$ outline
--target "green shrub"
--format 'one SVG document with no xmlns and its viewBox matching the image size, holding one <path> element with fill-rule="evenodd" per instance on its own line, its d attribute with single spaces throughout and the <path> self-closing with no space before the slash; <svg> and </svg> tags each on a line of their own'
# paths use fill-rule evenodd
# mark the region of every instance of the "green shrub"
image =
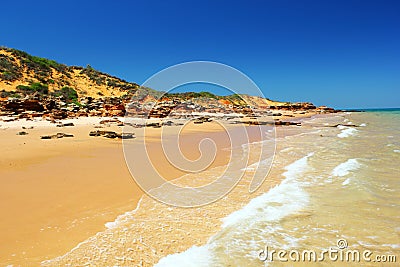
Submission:
<svg viewBox="0 0 400 267">
<path fill-rule="evenodd" d="M 3 98 L 11 97 L 12 98 L 19 98 L 22 96 L 15 91 L 8 91 L 2 90 L 0 93 L 0 97 Z"/>
<path fill-rule="evenodd" d="M 16 80 L 22 76 L 21 71 L 19 67 L 13 58 L 6 55 L 0 55 L 0 79 L 8 81 L 12 81 Z"/>
<path fill-rule="evenodd" d="M 12 81 L 17 79 L 18 77 L 18 75 L 14 74 L 16 73 L 6 71 L 2 73 L 1 76 L 2 79 L 8 81 Z"/>
<path fill-rule="evenodd" d="M 101 85 L 106 84 L 106 79 L 104 75 L 100 72 L 94 69 L 89 65 L 87 65 L 87 67 L 81 70 L 80 73 L 81 74 L 86 74 L 89 78 L 90 80 L 94 81 L 97 85 Z"/>
<path fill-rule="evenodd" d="M 202 97 L 209 98 L 218 99 L 218 96 L 209 92 L 205 92 L 203 91 L 201 92 L 193 92 L 175 93 L 168 93 L 163 96 L 168 97 L 174 97 L 187 100 L 189 99 Z"/>
<path fill-rule="evenodd" d="M 49 91 L 48 86 L 47 84 L 37 83 L 32 83 L 31 85 L 27 86 L 23 85 L 19 85 L 16 87 L 18 90 L 28 94 L 36 92 L 43 95 L 44 94 L 48 94 Z"/>
<path fill-rule="evenodd" d="M 78 100 L 78 95 L 75 89 L 74 88 L 65 86 L 66 87 L 62 87 L 60 90 L 56 90 L 53 94 L 55 96 L 61 96 L 69 103 L 73 102 L 74 103 L 79 103 Z"/>
<path fill-rule="evenodd" d="M 33 56 L 23 51 L 18 50 L 16 49 L 8 48 L 7 50 L 10 52 L 16 57 L 20 58 L 21 62 L 25 65 L 30 69 L 34 70 L 35 72 L 39 71 L 43 71 L 46 73 L 50 73 L 52 68 L 56 69 L 57 71 L 62 72 L 64 73 L 68 71 L 68 67 L 66 65 L 58 63 L 58 62 L 44 58 Z"/>
</svg>

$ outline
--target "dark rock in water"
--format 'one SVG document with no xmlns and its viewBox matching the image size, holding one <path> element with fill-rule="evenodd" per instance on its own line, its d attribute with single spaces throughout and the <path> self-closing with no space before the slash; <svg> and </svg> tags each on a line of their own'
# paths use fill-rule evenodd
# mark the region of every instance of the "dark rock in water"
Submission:
<svg viewBox="0 0 400 267">
<path fill-rule="evenodd" d="M 28 133 L 24 131 L 20 131 L 22 132 L 18 132 L 17 135 L 28 135 Z"/>
<path fill-rule="evenodd" d="M 333 125 L 326 125 L 323 127 L 336 127 L 340 126 L 351 127 L 359 127 L 359 125 L 351 124 L 335 124 Z"/>
</svg>

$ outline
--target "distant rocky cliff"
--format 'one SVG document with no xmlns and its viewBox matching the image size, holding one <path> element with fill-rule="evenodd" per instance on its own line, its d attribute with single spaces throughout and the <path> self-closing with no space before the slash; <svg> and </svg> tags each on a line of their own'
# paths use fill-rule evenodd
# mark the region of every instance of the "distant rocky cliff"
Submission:
<svg viewBox="0 0 400 267">
<path fill-rule="evenodd" d="M 140 116 L 147 115 L 154 117 L 164 117 L 176 114 L 196 112 L 223 113 L 237 112 L 245 114 L 255 113 L 265 113 L 268 109 L 285 110 L 314 110 L 324 112 L 330 112 L 334 110 L 326 107 L 317 108 L 311 103 L 299 103 L 279 102 L 256 96 L 240 95 L 218 96 L 208 92 L 167 94 L 148 88 L 144 88 L 135 83 L 129 82 L 94 69 L 88 65 L 87 67 L 66 66 L 55 61 L 34 56 L 22 51 L 2 47 L 0 51 L 0 115 L 12 116 L 16 118 L 48 117 L 50 119 L 58 119 L 81 116 L 122 116 L 129 112 Z"/>
</svg>

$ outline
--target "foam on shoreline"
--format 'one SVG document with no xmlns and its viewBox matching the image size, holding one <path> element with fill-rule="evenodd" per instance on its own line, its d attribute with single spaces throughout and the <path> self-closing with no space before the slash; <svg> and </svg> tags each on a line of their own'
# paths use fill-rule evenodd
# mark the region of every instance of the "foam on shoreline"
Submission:
<svg viewBox="0 0 400 267">
<path fill-rule="evenodd" d="M 340 138 L 344 138 L 355 135 L 358 132 L 357 129 L 350 127 L 339 125 L 338 127 L 341 131 L 337 136 Z"/>
<path fill-rule="evenodd" d="M 308 166 L 307 161 L 314 153 L 309 154 L 285 167 L 286 171 L 282 174 L 285 178 L 280 184 L 274 187 L 267 192 L 255 198 L 251 199 L 249 203 L 242 208 L 234 212 L 222 219 L 222 231 L 209 239 L 208 243 L 202 246 L 193 246 L 187 250 L 181 253 L 172 254 L 160 259 L 160 261 L 154 267 L 191 266 L 196 267 L 211 266 L 215 265 L 213 258 L 213 250 L 218 241 L 219 235 L 225 236 L 221 232 L 231 229 L 237 229 L 241 228 L 246 232 L 247 226 L 255 224 L 258 221 L 269 222 L 278 221 L 287 216 L 298 211 L 308 204 L 308 194 L 302 188 L 301 181 L 299 179 Z"/>
<path fill-rule="evenodd" d="M 356 160 L 358 159 L 350 159 L 340 164 L 334 168 L 331 174 L 334 176 L 341 177 L 348 175 L 351 171 L 356 170 L 360 168 L 360 163 Z"/>
</svg>

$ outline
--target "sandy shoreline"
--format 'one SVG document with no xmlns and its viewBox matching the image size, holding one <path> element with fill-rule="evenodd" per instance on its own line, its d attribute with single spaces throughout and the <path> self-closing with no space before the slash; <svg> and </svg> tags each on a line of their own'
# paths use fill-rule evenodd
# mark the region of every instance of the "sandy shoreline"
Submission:
<svg viewBox="0 0 400 267">
<path fill-rule="evenodd" d="M 134 210 L 143 193 L 130 176 L 125 164 L 121 141 L 106 139 L 102 137 L 89 137 L 88 132 L 104 118 L 71 119 L 75 127 L 57 127 L 46 122 L 32 122 L 26 121 L 0 122 L 1 145 L 6 153 L 1 157 L 1 211 L 4 216 L 0 227 L 11 230 L 2 232 L 3 245 L 0 257 L 5 264 L 25 265 L 29 263 L 36 263 L 64 254 L 80 242 L 100 231 L 104 231 L 106 222 L 114 221 L 117 216 L 127 211 Z M 222 141 L 221 129 L 210 124 L 203 124 L 187 130 L 191 138 L 182 141 L 187 155 L 197 157 L 190 145 L 210 134 Z M 40 135 L 57 133 L 58 132 L 72 133 L 75 137 L 70 139 L 40 140 Z M 187 242 L 185 248 L 194 244 L 204 243 L 206 237 L 210 236 L 211 232 L 203 232 Z M 160 165 L 168 179 L 174 179 L 185 174 L 165 167 L 160 160 Z M 227 154 L 221 151 L 213 167 L 225 165 Z M 33 129 L 21 130 L 30 133 L 24 136 L 17 135 L 23 125 L 26 129 L 34 125 Z M 160 147 L 157 147 L 157 137 L 155 134 L 153 150 L 155 154 L 160 153 Z M 175 253 L 178 246 L 163 250 L 163 254 Z M 121 131 L 121 126 L 111 125 L 105 130 Z M 142 129 L 133 129 L 138 138 L 143 138 Z M 156 133 L 160 129 L 151 129 L 146 136 Z M 284 129 L 282 128 L 279 134 L 284 135 Z M 214 225 L 210 229 L 216 230 Z"/>
</svg>

